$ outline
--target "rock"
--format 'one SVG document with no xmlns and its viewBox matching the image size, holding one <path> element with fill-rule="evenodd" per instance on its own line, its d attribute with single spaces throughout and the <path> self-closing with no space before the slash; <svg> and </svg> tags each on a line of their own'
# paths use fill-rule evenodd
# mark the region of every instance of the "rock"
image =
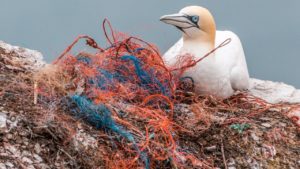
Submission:
<svg viewBox="0 0 300 169">
<path fill-rule="evenodd" d="M 14 117 L 9 117 L 11 118 L 6 121 L 9 123 L 9 130 L 13 130 L 11 129 L 16 128 L 20 119 L 17 118 L 13 116 Z"/>
<path fill-rule="evenodd" d="M 273 126 L 269 123 L 261 123 L 261 125 L 267 128 L 269 128 Z"/>
<path fill-rule="evenodd" d="M 259 164 L 256 160 L 252 158 L 248 158 L 247 161 L 248 165 L 249 163 L 250 169 L 261 169 L 261 168 Z"/>
<path fill-rule="evenodd" d="M 214 145 L 215 146 L 206 147 L 205 150 L 211 152 L 212 152 L 216 151 L 217 147 Z"/>
<path fill-rule="evenodd" d="M 28 151 L 22 151 L 22 154 L 20 154 L 24 157 L 25 155 L 27 157 L 32 156 L 32 153 Z"/>
<path fill-rule="evenodd" d="M 42 163 L 40 164 L 39 165 L 40 169 L 50 169 L 50 168 L 47 164 L 43 163 Z"/>
<path fill-rule="evenodd" d="M 38 163 L 43 162 L 43 159 L 38 155 L 37 154 L 33 154 L 33 156 Z"/>
<path fill-rule="evenodd" d="M 10 140 L 13 139 L 13 135 L 12 134 L 8 134 L 7 133 L 6 138 Z"/>
<path fill-rule="evenodd" d="M 257 142 L 261 139 L 254 133 L 251 133 L 250 135 L 253 140 Z"/>
<path fill-rule="evenodd" d="M 7 167 L 14 168 L 14 164 L 10 162 L 6 162 L 5 164 Z"/>
<path fill-rule="evenodd" d="M 90 135 L 89 135 L 83 131 L 81 130 L 79 131 L 78 131 L 73 139 L 73 143 L 74 143 L 76 149 L 80 150 L 81 148 L 86 149 L 90 148 L 95 149 L 98 147 L 98 143 L 96 139 Z"/>
<path fill-rule="evenodd" d="M 29 165 L 25 167 L 28 169 L 34 169 L 36 168 L 32 165 Z"/>
<path fill-rule="evenodd" d="M 41 147 L 39 143 L 35 144 L 34 148 L 35 152 L 39 154 L 41 151 Z"/>
<path fill-rule="evenodd" d="M 6 150 L 10 152 L 10 153 L 16 157 L 20 156 L 21 153 L 20 153 L 19 149 L 15 146 L 8 143 L 4 143 L 4 146 Z"/>
<path fill-rule="evenodd" d="M 6 131 L 7 127 L 6 121 L 7 119 L 7 115 L 1 112 L 0 113 L 0 133 L 2 133 Z"/>
<path fill-rule="evenodd" d="M 286 127 L 288 125 L 286 123 L 280 122 L 279 121 L 279 125 L 282 127 Z"/>
<path fill-rule="evenodd" d="M 13 46 L 2 41 L 0 41 L 0 58 L 4 59 L 4 63 L 8 63 L 10 64 L 5 64 L 6 68 L 10 69 L 14 69 L 18 70 L 22 69 L 31 70 L 37 70 L 46 64 L 43 60 L 43 57 L 41 53 L 37 51 L 24 48 L 16 46 Z"/>
<path fill-rule="evenodd" d="M 288 116 L 299 126 L 300 126 L 300 107 L 296 109 L 293 109 L 293 110 L 289 112 Z"/>
<path fill-rule="evenodd" d="M 228 160 L 227 167 L 228 165 L 228 169 L 236 169 L 236 163 L 234 159 L 233 158 L 229 158 Z"/>
<path fill-rule="evenodd" d="M 278 103 L 282 102 L 295 103 L 300 103 L 300 90 L 298 90 L 294 87 L 290 85 L 285 84 L 281 82 L 277 82 L 267 81 L 256 79 L 251 79 L 250 84 L 251 82 L 250 93 L 255 96 L 263 99 L 269 102 L 270 103 Z"/>
<path fill-rule="evenodd" d="M 6 169 L 6 168 L 5 164 L 0 162 L 0 169 Z"/>
<path fill-rule="evenodd" d="M 228 115 L 220 112 L 216 112 L 218 113 L 212 114 L 211 119 L 212 121 L 218 123 L 222 123 L 226 120 L 227 116 Z"/>
<path fill-rule="evenodd" d="M 30 158 L 26 157 L 23 157 L 22 160 L 22 162 L 29 164 L 32 164 L 33 162 Z"/>
<path fill-rule="evenodd" d="M 259 119 L 263 121 L 272 121 L 273 119 L 265 117 L 260 117 Z"/>
</svg>

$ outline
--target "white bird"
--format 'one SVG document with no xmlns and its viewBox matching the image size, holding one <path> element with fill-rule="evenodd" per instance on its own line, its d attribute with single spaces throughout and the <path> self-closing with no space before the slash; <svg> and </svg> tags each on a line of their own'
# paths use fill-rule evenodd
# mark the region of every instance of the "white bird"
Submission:
<svg viewBox="0 0 300 169">
<path fill-rule="evenodd" d="M 163 57 L 167 66 L 174 66 L 179 61 L 178 57 L 188 53 L 189 54 L 193 55 L 195 60 L 199 59 L 211 51 L 227 39 L 230 38 L 231 42 L 227 45 L 219 49 L 186 71 L 183 76 L 187 76 L 193 78 L 195 85 L 195 92 L 201 94 L 213 95 L 222 98 L 227 98 L 233 95 L 236 90 L 247 90 L 249 87 L 249 75 L 245 57 L 242 45 L 237 35 L 230 31 L 216 31 L 216 28 L 214 18 L 208 10 L 199 6 L 190 6 L 184 8 L 177 14 L 168 15 L 162 16 L 160 20 L 165 23 L 173 25 L 183 32 L 182 38 L 173 46 L 167 51 Z"/>
</svg>

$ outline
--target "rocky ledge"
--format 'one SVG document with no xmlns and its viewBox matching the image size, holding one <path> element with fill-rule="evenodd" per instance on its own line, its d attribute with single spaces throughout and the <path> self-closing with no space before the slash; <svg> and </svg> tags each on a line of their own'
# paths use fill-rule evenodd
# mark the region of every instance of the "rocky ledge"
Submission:
<svg viewBox="0 0 300 169">
<path fill-rule="evenodd" d="M 3 71 L 4 68 L 12 70 L 26 71 L 37 70 L 41 68 L 41 67 L 45 65 L 45 62 L 43 61 L 43 57 L 41 53 L 35 50 L 32 50 L 16 46 L 13 46 L 2 41 L 0 41 L 0 50 L 1 58 L 0 67 Z"/>
<path fill-rule="evenodd" d="M 23 81 L 29 86 L 33 86 L 28 76 L 33 72 L 39 70 L 45 63 L 40 52 L 10 45 L 0 41 L 0 169 L 25 168 L 104 168 L 109 167 L 105 161 L 112 138 L 106 138 L 94 129 L 82 123 L 74 123 L 72 135 L 63 130 L 64 122 L 56 121 L 55 112 L 51 113 L 38 106 L 33 104 L 33 97 L 32 90 L 23 90 L 22 86 L 15 85 Z M 252 117 L 253 123 L 249 124 L 233 124 L 227 127 L 219 124 L 229 118 L 235 118 L 244 115 L 245 112 L 232 113 L 223 110 L 207 115 L 212 122 L 206 129 L 192 135 L 181 135 L 178 142 L 189 152 L 193 153 L 198 157 L 211 162 L 218 168 L 228 168 L 232 169 L 239 168 L 300 168 L 300 141 L 299 126 L 295 125 L 289 117 L 293 117 L 295 122 L 300 119 L 300 112 L 297 108 L 286 116 L 281 109 L 273 108 L 264 112 L 258 116 Z M 282 83 L 252 79 L 252 86 L 249 92 L 253 95 L 265 100 L 272 104 L 285 104 L 293 106 L 300 102 L 300 91 L 289 85 Z M 190 110 L 188 104 L 177 104 L 175 108 L 175 114 L 180 119 L 175 122 L 188 128 L 195 129 L 202 127 L 198 125 L 193 125 L 194 114 Z M 203 168 L 199 161 L 198 168 Z M 22 97 L 26 92 L 28 97 Z M 184 168 L 191 168 L 187 164 Z"/>
<path fill-rule="evenodd" d="M 283 102 L 288 103 L 300 103 L 300 90 L 299 90 L 292 86 L 281 82 L 275 82 L 262 80 L 256 79 L 251 79 L 251 84 L 250 93 L 269 102 L 270 103 L 279 103 Z"/>
</svg>

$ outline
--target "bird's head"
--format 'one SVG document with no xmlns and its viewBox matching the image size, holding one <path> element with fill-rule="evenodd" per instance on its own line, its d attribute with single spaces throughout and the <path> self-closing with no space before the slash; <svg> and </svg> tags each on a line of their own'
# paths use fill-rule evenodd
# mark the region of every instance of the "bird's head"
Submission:
<svg viewBox="0 0 300 169">
<path fill-rule="evenodd" d="M 160 18 L 160 21 L 164 22 L 164 23 L 172 25 L 176 27 L 183 32 L 183 36 L 184 40 L 191 40 L 200 39 L 204 41 L 207 41 L 213 44 L 214 44 L 215 40 L 216 28 L 214 19 L 210 12 L 205 8 L 198 6 L 189 6 L 184 8 L 178 13 L 177 14 L 165 15 Z"/>
</svg>

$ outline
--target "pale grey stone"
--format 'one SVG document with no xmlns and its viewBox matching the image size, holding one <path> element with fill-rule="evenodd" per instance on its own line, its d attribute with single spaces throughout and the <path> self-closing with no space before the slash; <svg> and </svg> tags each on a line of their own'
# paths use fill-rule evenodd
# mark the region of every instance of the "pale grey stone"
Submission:
<svg viewBox="0 0 300 169">
<path fill-rule="evenodd" d="M 7 119 L 7 115 L 5 113 L 1 112 L 0 112 L 0 133 L 4 133 L 7 129 L 7 123 L 6 125 L 7 121 L 6 123 Z"/>
<path fill-rule="evenodd" d="M 300 103 L 300 90 L 298 90 L 294 87 L 290 85 L 285 84 L 281 82 L 276 82 L 261 80 L 252 78 L 250 82 L 251 82 L 251 86 L 249 92 L 253 95 L 257 97 L 261 98 L 269 102 L 270 103 L 278 103 L 282 102 L 295 103 Z"/>
<path fill-rule="evenodd" d="M 5 164 L 0 162 L 0 169 L 7 169 Z"/>
</svg>

